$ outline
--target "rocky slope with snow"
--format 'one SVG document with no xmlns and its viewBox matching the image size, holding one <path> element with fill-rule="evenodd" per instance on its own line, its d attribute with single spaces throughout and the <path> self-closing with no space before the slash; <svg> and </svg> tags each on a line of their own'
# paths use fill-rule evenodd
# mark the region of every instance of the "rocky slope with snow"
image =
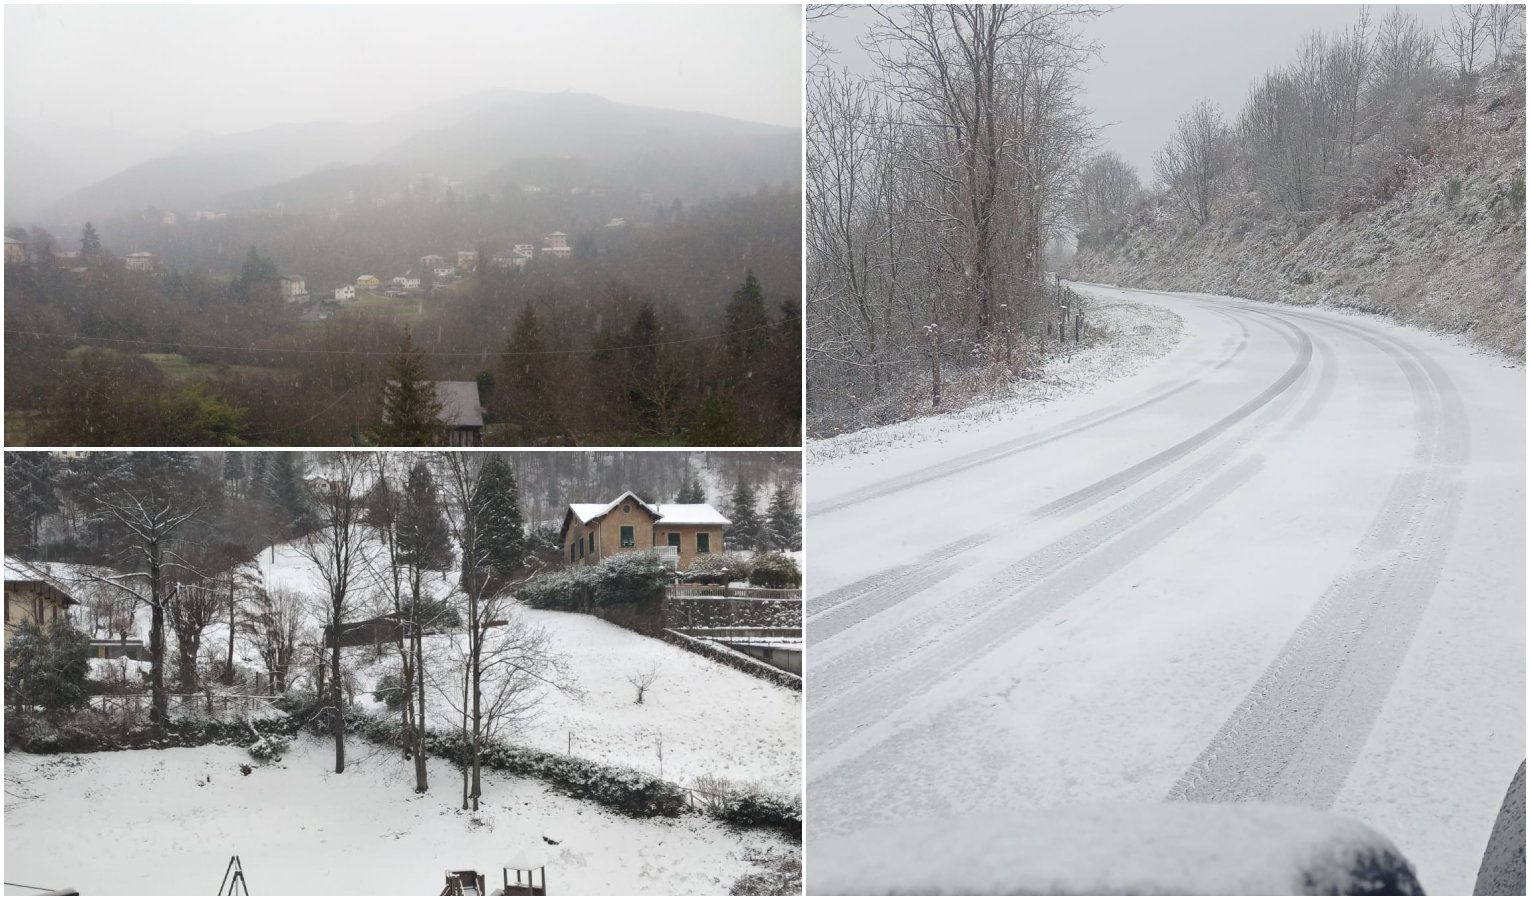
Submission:
<svg viewBox="0 0 1530 900">
<path fill-rule="evenodd" d="M 1525 351 L 1525 163 L 1524 72 L 1523 63 L 1495 72 L 1484 81 L 1461 129 L 1443 105 L 1433 110 L 1428 151 L 1395 173 L 1401 184 L 1387 201 L 1359 198 L 1338 209 L 1271 217 L 1247 194 L 1230 198 L 1222 214 L 1204 228 L 1188 223 L 1162 200 L 1151 201 L 1103 247 L 1083 247 L 1069 270 L 1079 280 L 1141 288 L 1201 292 L 1274 302 L 1354 308 L 1384 314 L 1409 324 L 1464 335 L 1477 344 L 1523 360 Z"/>
</svg>

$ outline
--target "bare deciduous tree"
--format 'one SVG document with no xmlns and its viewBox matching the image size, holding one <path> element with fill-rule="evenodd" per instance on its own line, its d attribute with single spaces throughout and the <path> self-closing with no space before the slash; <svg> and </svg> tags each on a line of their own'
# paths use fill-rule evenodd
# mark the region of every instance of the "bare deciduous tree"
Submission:
<svg viewBox="0 0 1530 900">
<path fill-rule="evenodd" d="M 642 704 L 646 693 L 660 678 L 662 673 L 656 664 L 644 670 L 632 672 L 627 675 L 627 680 L 636 690 L 635 704 Z"/>
<path fill-rule="evenodd" d="M 1230 135 L 1219 110 L 1211 101 L 1204 99 L 1195 104 L 1189 112 L 1179 118 L 1169 140 L 1155 157 L 1155 173 L 1179 205 L 1198 223 L 1204 225 L 1210 222 L 1217 202 L 1226 189 L 1231 160 Z"/>
</svg>

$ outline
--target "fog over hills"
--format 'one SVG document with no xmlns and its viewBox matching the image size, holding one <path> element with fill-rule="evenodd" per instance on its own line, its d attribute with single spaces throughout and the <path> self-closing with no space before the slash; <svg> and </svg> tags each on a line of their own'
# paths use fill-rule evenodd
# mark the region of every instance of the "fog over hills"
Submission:
<svg viewBox="0 0 1530 900">
<path fill-rule="evenodd" d="M 12 224 L 71 222 L 147 207 L 173 211 L 253 209 L 280 202 L 292 209 L 330 204 L 352 191 L 388 192 L 407 189 L 411 177 L 427 173 L 449 180 L 465 192 L 496 192 L 511 183 L 534 183 L 554 171 L 575 172 L 588 183 L 645 190 L 691 199 L 800 180 L 799 131 L 715 115 L 617 103 L 592 94 L 492 91 L 472 94 L 363 124 L 328 121 L 279 124 L 251 131 L 183 140 L 119 171 L 102 174 L 74 169 L 56 147 L 79 137 L 65 134 L 55 141 L 33 138 L 22 126 L 8 127 L 6 218 Z M 98 179 L 80 185 L 81 175 Z"/>
</svg>

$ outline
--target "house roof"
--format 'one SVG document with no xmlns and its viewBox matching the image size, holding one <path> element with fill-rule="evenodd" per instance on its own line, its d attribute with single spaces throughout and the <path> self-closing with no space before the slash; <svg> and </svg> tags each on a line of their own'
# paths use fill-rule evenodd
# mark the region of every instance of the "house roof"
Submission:
<svg viewBox="0 0 1530 900">
<path fill-rule="evenodd" d="M 728 525 L 732 522 L 710 505 L 704 504 L 660 504 L 658 508 L 660 512 L 659 524 L 706 525 Z"/>
<path fill-rule="evenodd" d="M 280 276 L 280 280 L 287 281 L 303 281 L 305 280 L 304 276 L 292 274 L 284 274 Z"/>
<path fill-rule="evenodd" d="M 128 254 L 128 257 L 153 257 L 157 255 L 151 252 L 145 251 L 140 251 Z"/>
<path fill-rule="evenodd" d="M 730 525 L 730 521 L 709 504 L 651 504 L 644 501 L 629 490 L 609 503 L 570 503 L 562 531 L 566 533 L 569 517 L 576 518 L 582 524 L 587 525 L 609 513 L 630 498 L 655 517 L 655 524 L 682 525 Z"/>
<path fill-rule="evenodd" d="M 477 381 L 435 382 L 437 396 L 442 408 L 440 413 L 442 421 L 454 428 L 476 427 L 481 429 L 484 425 L 483 412 Z"/>
<path fill-rule="evenodd" d="M 37 583 L 45 585 L 59 594 L 64 605 L 78 605 L 79 601 L 74 598 L 65 587 L 50 575 L 38 567 L 13 557 L 4 557 L 4 582 L 9 583 Z"/>
<path fill-rule="evenodd" d="M 4 238 L 6 244 L 15 244 L 20 245 L 25 243 L 17 239 L 8 236 Z"/>
</svg>

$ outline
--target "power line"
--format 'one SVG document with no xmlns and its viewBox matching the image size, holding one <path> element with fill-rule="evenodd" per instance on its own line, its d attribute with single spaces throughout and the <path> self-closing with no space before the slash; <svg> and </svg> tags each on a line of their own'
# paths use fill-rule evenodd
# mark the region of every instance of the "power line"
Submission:
<svg viewBox="0 0 1530 900">
<path fill-rule="evenodd" d="M 354 356 L 394 356 L 396 351 L 339 350 L 307 348 L 279 348 L 269 347 L 189 344 L 171 340 L 160 341 L 95 337 L 71 334 L 5 329 L 7 335 L 65 339 L 81 342 L 89 341 L 119 344 L 257 353 L 288 353 Z M 730 333 L 717 333 L 703 336 L 651 343 L 580 349 L 529 351 L 420 351 L 419 355 L 429 357 L 482 357 L 487 355 L 510 356 L 544 356 L 589 354 L 615 351 L 653 348 L 714 340 L 730 337 Z M 776 327 L 768 323 L 731 333 L 739 335 Z"/>
</svg>

